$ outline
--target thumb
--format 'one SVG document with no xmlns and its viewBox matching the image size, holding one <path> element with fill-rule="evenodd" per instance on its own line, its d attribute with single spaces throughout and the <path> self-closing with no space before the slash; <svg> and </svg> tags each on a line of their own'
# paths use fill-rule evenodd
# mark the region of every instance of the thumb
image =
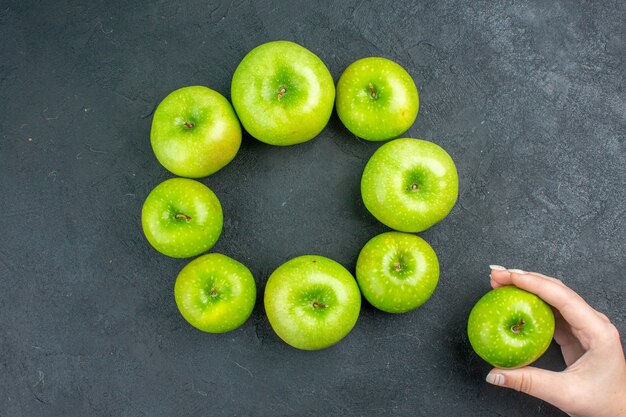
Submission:
<svg viewBox="0 0 626 417">
<path fill-rule="evenodd" d="M 561 408 L 567 404 L 567 393 L 565 389 L 568 385 L 563 381 L 565 375 L 559 373 L 528 366 L 517 369 L 501 369 L 495 368 L 486 376 L 486 381 L 494 385 L 505 387 L 528 394 L 550 403 L 555 406 Z"/>
</svg>

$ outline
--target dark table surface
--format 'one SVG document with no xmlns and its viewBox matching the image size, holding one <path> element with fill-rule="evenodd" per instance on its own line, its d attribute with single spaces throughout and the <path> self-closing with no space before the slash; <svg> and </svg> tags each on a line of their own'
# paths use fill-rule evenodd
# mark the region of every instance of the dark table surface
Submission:
<svg viewBox="0 0 626 417">
<path fill-rule="evenodd" d="M 540 271 L 560 277 L 612 320 L 625 336 L 626 250 L 625 96 L 626 8 L 624 1 L 403 1 L 393 2 L 341 1 L 214 2 L 210 1 L 0 1 L 0 416 L 461 416 L 562 416 L 555 408 L 521 394 L 487 385 L 483 380 L 490 367 L 474 354 L 465 335 L 466 319 L 474 302 L 489 289 L 488 263 Z M 370 238 L 386 229 L 365 210 L 359 195 L 360 174 L 368 158 L 380 144 L 360 141 L 348 133 L 335 115 L 320 136 L 307 143 L 287 148 L 270 147 L 244 135 L 241 151 L 229 166 L 202 181 L 216 192 L 225 208 L 225 230 L 214 249 L 244 262 L 254 273 L 260 294 L 252 318 L 239 329 L 224 335 L 202 334 L 180 317 L 173 298 L 173 280 L 187 261 L 165 258 L 146 244 L 139 222 L 143 199 L 156 184 L 173 176 L 157 163 L 149 144 L 151 114 L 159 100 L 176 88 L 200 83 L 229 96 L 231 75 L 242 57 L 257 44 L 276 39 L 290 39 L 314 51 L 328 66 L 336 81 L 346 65 L 363 56 L 382 55 L 401 63 L 414 78 L 420 92 L 420 114 L 406 136 L 433 140 L 454 157 L 460 174 L 460 199 L 447 219 L 421 234 L 437 251 L 443 272 L 435 294 L 421 309 L 404 315 L 388 315 L 365 304 L 355 329 L 340 344 L 319 352 L 302 352 L 285 345 L 272 331 L 262 309 L 263 287 L 270 272 L 289 258 L 307 253 L 329 256 L 353 271 L 359 249 Z M 553 345 L 538 364 L 554 370 L 565 367 L 557 347 Z"/>
</svg>

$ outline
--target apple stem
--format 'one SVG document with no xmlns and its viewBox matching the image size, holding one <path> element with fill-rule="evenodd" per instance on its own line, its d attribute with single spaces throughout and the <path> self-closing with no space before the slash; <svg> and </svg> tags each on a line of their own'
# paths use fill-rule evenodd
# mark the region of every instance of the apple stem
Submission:
<svg viewBox="0 0 626 417">
<path fill-rule="evenodd" d="M 285 87 L 281 87 L 279 90 L 278 96 L 277 97 L 279 101 L 281 100 L 283 96 L 286 92 L 286 88 Z"/>
<path fill-rule="evenodd" d="M 219 295 L 217 291 L 216 292 L 215 288 L 211 288 L 210 291 L 210 296 L 213 297 L 213 298 L 218 296 Z"/>
<path fill-rule="evenodd" d="M 413 183 L 410 188 L 413 192 L 414 191 L 418 190 L 419 186 L 417 185 L 419 184 Z"/>
<path fill-rule="evenodd" d="M 328 306 L 329 305 L 322 304 L 317 302 L 319 301 L 315 300 L 312 302 L 312 306 L 317 309 L 318 308 L 327 308 Z"/>
<path fill-rule="evenodd" d="M 193 128 L 194 126 L 194 124 L 192 122 L 186 121 L 185 120 L 184 125 L 187 128 Z"/>
<path fill-rule="evenodd" d="M 179 213 L 175 215 L 176 220 L 177 219 L 180 220 L 184 219 L 187 223 L 190 221 L 191 221 L 191 217 L 185 214 Z"/>
<path fill-rule="evenodd" d="M 521 330 L 525 324 L 525 320 L 523 319 L 521 319 L 518 323 L 512 326 L 511 329 L 514 333 L 519 334 Z"/>
<path fill-rule="evenodd" d="M 402 266 L 401 265 L 399 262 L 395 262 L 397 263 L 394 263 L 394 267 L 396 271 L 400 271 L 402 270 Z"/>
<path fill-rule="evenodd" d="M 369 86 L 370 92 L 370 96 L 372 99 L 376 99 L 377 97 L 377 96 L 376 92 L 372 83 L 370 81 Z"/>
</svg>

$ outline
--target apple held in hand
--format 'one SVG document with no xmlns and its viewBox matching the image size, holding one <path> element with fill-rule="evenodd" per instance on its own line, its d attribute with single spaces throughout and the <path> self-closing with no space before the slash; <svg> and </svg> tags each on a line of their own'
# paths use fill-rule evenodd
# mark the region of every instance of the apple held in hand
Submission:
<svg viewBox="0 0 626 417">
<path fill-rule="evenodd" d="M 236 69 L 232 79 L 231 96 L 235 110 L 247 132 L 258 140 L 273 145 L 287 146 L 307 141 L 319 134 L 326 125 L 331 115 L 335 96 L 335 87 L 331 74 L 323 62 L 314 54 L 300 45 L 286 41 L 275 41 L 260 45 L 247 54 Z"/>
<path fill-rule="evenodd" d="M 454 162 L 447 152 L 434 143 L 417 139 L 404 138 L 391 141 L 383 145 L 375 152 L 366 165 L 361 179 L 361 193 L 366 208 L 381 222 L 391 228 L 405 232 L 420 232 L 442 220 L 450 211 L 456 202 L 458 194 L 458 177 Z"/>
<path fill-rule="evenodd" d="M 295 258 L 283 264 L 272 273 L 267 282 L 264 295 L 264 304 L 270 324 L 279 337 L 291 346 L 306 350 L 316 350 L 328 347 L 336 343 L 346 336 L 355 325 L 360 311 L 361 295 L 355 279 L 342 265 L 326 257 L 309 255 Z"/>
<path fill-rule="evenodd" d="M 439 279 L 439 265 L 437 257 L 434 251 L 428 243 L 420 237 L 410 234 L 398 232 L 388 232 L 379 235 L 368 241 L 359 254 L 356 267 L 356 277 L 362 293 L 367 300 L 375 307 L 388 313 L 405 313 L 420 306 L 429 299 L 434 291 Z"/>
<path fill-rule="evenodd" d="M 537 296 L 533 294 L 513 286 L 505 286 L 490 291 L 481 298 L 473 308 L 470 314 L 467 328 L 469 340 L 473 348 L 478 355 L 493 366 L 501 368 L 515 368 L 525 366 L 535 361 L 546 351 L 550 344 L 554 334 L 555 320 L 551 307 Z"/>
<path fill-rule="evenodd" d="M 154 114 L 151 131 L 151 142 L 154 153 L 161 164 L 167 169 L 178 176 L 196 178 L 207 176 L 217 171 L 229 163 L 235 156 L 240 146 L 242 134 L 239 122 L 230 103 L 221 94 L 202 86 L 192 86 L 179 89 L 168 95 L 159 105 Z"/>
<path fill-rule="evenodd" d="M 158 251 L 168 256 L 176 258 L 183 258 L 195 256 L 208 250 L 216 243 L 221 233 L 223 225 L 223 212 L 219 201 L 215 194 L 206 186 L 195 180 L 180 178 L 174 178 L 162 182 L 153 189 L 145 200 L 142 210 L 142 225 L 145 236 L 151 245 Z"/>
<path fill-rule="evenodd" d="M 256 298 L 256 287 L 254 279 L 249 269 L 238 261 L 218 253 L 211 253 L 194 259 L 182 269 L 177 278 L 175 285 L 175 300 L 180 312 L 187 322 L 198 329 L 209 333 L 222 333 L 233 330 L 241 326 L 250 316 L 254 307 Z"/>
<path fill-rule="evenodd" d="M 361 138 L 372 141 L 378 141 L 390 139 L 398 136 L 407 131 L 416 119 L 418 112 L 419 102 L 418 91 L 412 78 L 400 65 L 388 59 L 379 57 L 368 57 L 357 61 L 348 66 L 338 81 L 336 95 L 336 107 L 339 118 L 349 131 Z"/>
</svg>

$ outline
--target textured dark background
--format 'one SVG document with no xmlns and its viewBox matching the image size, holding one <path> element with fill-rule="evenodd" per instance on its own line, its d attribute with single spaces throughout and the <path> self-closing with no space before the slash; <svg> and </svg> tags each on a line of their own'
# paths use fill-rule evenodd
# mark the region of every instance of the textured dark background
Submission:
<svg viewBox="0 0 626 417">
<path fill-rule="evenodd" d="M 624 1 L 400 1 L 396 2 L 248 1 L 1 1 L 0 19 L 0 416 L 438 416 L 561 416 L 561 412 L 537 400 L 483 383 L 489 367 L 472 353 L 465 335 L 466 318 L 474 302 L 488 289 L 488 263 L 540 271 L 560 277 L 613 320 L 624 336 L 626 245 L 625 129 L 626 7 Z M 158 102 L 173 89 L 192 84 L 206 85 L 228 96 L 231 76 L 240 59 L 254 46 L 276 38 L 296 41 L 321 56 L 336 80 L 348 63 L 368 55 L 386 56 L 402 64 L 414 78 L 420 92 L 420 114 L 407 135 L 435 141 L 451 153 L 460 172 L 460 200 L 445 221 L 421 234 L 437 250 L 442 267 L 441 281 L 432 299 L 420 309 L 405 315 L 387 315 L 365 305 L 354 331 L 338 345 L 320 352 L 300 352 L 282 343 L 270 329 L 260 301 L 270 271 L 293 256 L 310 253 L 331 257 L 352 270 L 362 244 L 385 228 L 366 212 L 359 196 L 360 173 L 378 144 L 362 142 L 351 136 L 334 116 L 319 138 L 290 148 L 272 148 L 246 136 L 237 158 L 221 172 L 203 180 L 221 198 L 226 218 L 224 233 L 214 249 L 248 264 L 256 277 L 260 297 L 251 319 L 242 328 L 225 335 L 205 335 L 186 324 L 178 313 L 172 292 L 175 276 L 187 261 L 168 259 L 149 247 L 140 230 L 142 200 L 157 183 L 173 176 L 157 163 L 149 144 L 151 113 Z M 557 348 L 553 345 L 539 364 L 557 370 L 564 366 Z"/>
</svg>

